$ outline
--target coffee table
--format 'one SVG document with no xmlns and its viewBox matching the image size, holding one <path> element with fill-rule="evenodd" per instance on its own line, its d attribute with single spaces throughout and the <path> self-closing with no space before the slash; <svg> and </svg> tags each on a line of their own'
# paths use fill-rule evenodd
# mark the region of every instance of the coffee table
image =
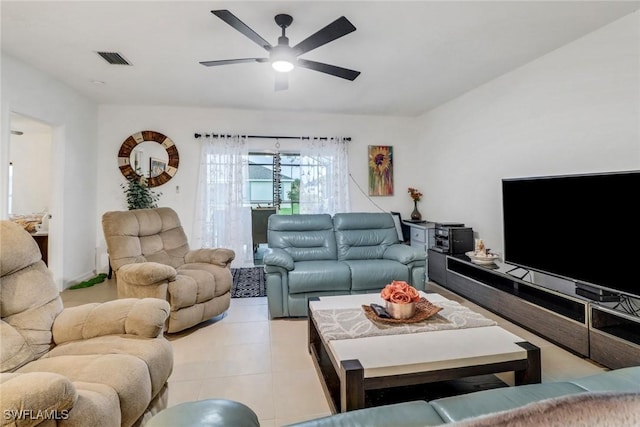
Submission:
<svg viewBox="0 0 640 427">
<path fill-rule="evenodd" d="M 498 326 L 488 326 L 464 329 L 443 330 L 397 335 L 374 336 L 354 339 L 326 340 L 319 331 L 313 314 L 317 310 L 355 308 L 372 303 L 384 304 L 378 294 L 366 294 L 309 298 L 309 349 L 333 414 L 365 407 L 365 392 L 374 393 L 395 387 L 415 385 L 504 372 L 514 372 L 516 385 L 541 382 L 540 349 L 532 344 Z M 440 295 L 420 293 L 434 304 L 447 299 Z"/>
</svg>

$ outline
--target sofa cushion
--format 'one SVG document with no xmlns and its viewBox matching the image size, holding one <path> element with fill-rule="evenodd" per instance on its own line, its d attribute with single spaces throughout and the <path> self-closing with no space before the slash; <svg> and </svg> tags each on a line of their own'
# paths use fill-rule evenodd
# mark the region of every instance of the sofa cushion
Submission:
<svg viewBox="0 0 640 427">
<path fill-rule="evenodd" d="M 55 318 L 62 310 L 62 302 L 51 272 L 41 260 L 41 255 L 36 242 L 21 226 L 10 221 L 0 221 L 0 228 L 0 317 L 4 323 L 1 330 L 2 352 L 0 356 L 2 371 L 10 371 L 45 354 L 52 347 L 51 329 Z M 14 345 L 20 345 L 21 351 L 5 345 L 5 338 Z M 29 351 L 24 350 L 25 343 Z"/>
<path fill-rule="evenodd" d="M 188 293 L 192 293 L 193 301 L 190 305 L 205 302 L 213 298 L 216 291 L 216 284 L 213 275 L 206 271 L 193 269 L 180 269 L 175 282 L 169 282 L 169 292 L 172 296 L 172 305 L 174 308 L 181 308 L 185 306 L 173 305 L 173 295 L 177 292 L 186 291 L 186 289 L 182 289 L 181 284 L 175 284 L 182 278 L 188 277 L 192 279 L 195 285 Z M 186 299 L 191 299 L 190 297 Z"/>
<path fill-rule="evenodd" d="M 0 343 L 2 343 L 0 350 L 0 372 L 10 372 L 35 358 L 33 351 L 22 334 L 12 326 L 1 320 L 0 321 Z"/>
<path fill-rule="evenodd" d="M 568 381 L 588 391 L 627 391 L 640 392 L 640 367 L 629 367 L 606 372 Z"/>
<path fill-rule="evenodd" d="M 300 261 L 295 263 L 295 269 L 289 272 L 288 277 L 289 294 L 310 292 L 335 291 L 348 291 L 351 287 L 351 274 L 349 266 L 345 263 L 334 261 Z"/>
<path fill-rule="evenodd" d="M 29 422 L 29 416 L 21 416 L 16 413 L 19 411 L 26 411 L 36 417 L 38 412 L 45 409 L 55 417 L 64 418 L 74 405 L 78 397 L 76 389 L 69 379 L 59 374 L 42 372 L 33 373 L 6 373 L 0 374 L 0 395 L 2 399 L 3 418 L 1 424 L 19 426 L 36 424 Z M 10 423 L 9 418 L 15 419 L 16 423 Z"/>
<path fill-rule="evenodd" d="M 386 213 L 337 213 L 333 219 L 337 248 L 338 260 L 381 259 L 387 247 L 399 242 L 392 216 Z"/>
<path fill-rule="evenodd" d="M 173 352 L 169 341 L 164 338 L 152 339 L 144 339 L 131 335 L 110 335 L 68 342 L 55 346 L 44 358 L 53 358 L 61 356 L 68 356 L 113 354 L 130 355 L 143 361 L 147 365 L 152 387 L 152 392 L 154 396 L 158 393 L 172 372 L 173 364 Z"/>
<path fill-rule="evenodd" d="M 349 266 L 351 273 L 351 289 L 355 291 L 368 290 L 380 290 L 393 280 L 410 281 L 408 267 L 395 261 L 383 259 L 366 259 L 362 260 L 349 260 L 343 262 Z"/>
<path fill-rule="evenodd" d="M 331 216 L 326 214 L 307 215 L 273 215 L 268 218 L 268 243 L 270 248 L 282 249 L 291 255 L 294 261 L 336 260 L 337 256 L 335 238 Z"/>
<path fill-rule="evenodd" d="M 196 262 L 194 263 L 186 263 L 177 269 L 178 273 L 189 275 L 189 271 L 202 271 L 207 273 L 212 276 L 215 283 L 215 287 L 213 290 L 213 296 L 216 297 L 230 292 L 233 280 L 231 272 L 229 268 L 224 267 L 214 264 L 202 262 Z"/>
<path fill-rule="evenodd" d="M 77 391 L 78 397 L 72 409 L 69 413 L 69 419 L 62 425 L 77 426 L 108 427 L 121 427 L 122 417 L 121 418 L 119 398 L 117 392 L 111 387 L 104 384 L 77 381 L 73 383 Z"/>
<path fill-rule="evenodd" d="M 144 412 L 152 398 L 152 386 L 148 368 L 145 361 L 137 357 L 123 354 L 105 354 L 103 355 L 67 355 L 40 359 L 29 363 L 16 371 L 21 373 L 32 372 L 49 372 L 61 374 L 73 382 L 83 382 L 101 384 L 109 387 L 117 393 L 123 425 L 132 425 Z"/>
<path fill-rule="evenodd" d="M 426 401 L 413 401 L 352 411 L 289 425 L 292 427 L 369 427 L 373 426 L 402 427 L 422 427 L 434 425 L 441 425 L 443 421 L 435 410 Z"/>
<path fill-rule="evenodd" d="M 452 422 L 493 412 L 504 411 L 549 398 L 572 394 L 585 393 L 584 389 L 576 385 L 566 382 L 544 383 L 501 388 L 477 392 L 469 394 L 438 399 L 430 402 L 433 407 L 437 410 L 442 419 L 448 422 Z"/>
<path fill-rule="evenodd" d="M 134 262 L 152 261 L 177 267 L 183 264 L 185 256 L 189 251 L 187 239 L 176 212 L 169 208 L 157 208 L 153 209 L 141 209 L 129 211 L 119 211 L 107 212 L 103 215 L 102 224 L 109 251 L 111 265 L 116 271 L 122 266 Z"/>
<path fill-rule="evenodd" d="M 42 258 L 37 244 L 33 238 L 19 225 L 10 221 L 2 221 L 0 224 L 0 236 L 3 236 L 0 240 L 0 247 L 2 255 L 0 259 L 0 276 L 4 277 L 9 275 L 38 262 Z"/>
<path fill-rule="evenodd" d="M 452 424 L 450 426 L 461 427 L 528 427 L 551 426 L 573 427 L 596 426 L 605 426 L 628 427 L 640 425 L 640 393 L 583 393 L 535 402 L 514 410 L 491 414 L 470 420 Z"/>
</svg>

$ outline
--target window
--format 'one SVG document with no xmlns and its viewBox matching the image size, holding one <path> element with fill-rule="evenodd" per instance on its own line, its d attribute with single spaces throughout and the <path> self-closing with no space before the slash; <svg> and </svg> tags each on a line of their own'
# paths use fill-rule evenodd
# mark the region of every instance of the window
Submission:
<svg viewBox="0 0 640 427">
<path fill-rule="evenodd" d="M 247 193 L 251 207 L 264 207 L 276 205 L 279 195 L 279 208 L 276 213 L 283 214 L 299 214 L 300 157 L 299 153 L 249 153 L 249 176 Z M 274 163 L 279 155 L 280 161 L 280 181 L 278 186 L 277 177 L 274 176 Z"/>
</svg>

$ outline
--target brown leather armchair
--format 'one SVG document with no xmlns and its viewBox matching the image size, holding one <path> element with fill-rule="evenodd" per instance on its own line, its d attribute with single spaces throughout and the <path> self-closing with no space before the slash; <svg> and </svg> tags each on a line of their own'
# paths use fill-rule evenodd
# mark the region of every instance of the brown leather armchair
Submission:
<svg viewBox="0 0 640 427">
<path fill-rule="evenodd" d="M 169 333 L 178 332 L 225 312 L 229 308 L 232 279 L 230 265 L 236 254 L 232 250 L 223 248 L 190 250 L 187 239 L 176 212 L 169 207 L 108 212 L 103 215 L 102 225 L 112 268 L 115 272 L 119 298 L 141 297 L 151 297 L 165 299 L 170 303 L 171 309 L 167 330 Z"/>
</svg>

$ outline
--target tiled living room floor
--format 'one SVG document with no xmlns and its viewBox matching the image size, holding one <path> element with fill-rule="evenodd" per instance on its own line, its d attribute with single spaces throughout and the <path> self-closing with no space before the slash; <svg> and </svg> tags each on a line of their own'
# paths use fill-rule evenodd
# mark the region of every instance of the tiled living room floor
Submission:
<svg viewBox="0 0 640 427">
<path fill-rule="evenodd" d="M 167 336 L 174 348 L 174 370 L 169 380 L 169 406 L 186 401 L 214 398 L 226 398 L 244 402 L 256 412 L 263 427 L 276 427 L 329 414 L 329 409 L 307 349 L 307 327 L 305 319 L 269 319 L 266 298 L 232 299 L 230 308 L 226 314 L 184 332 Z M 429 292 L 438 292 L 471 308 L 497 321 L 499 325 L 540 347 L 542 355 L 542 374 L 544 382 L 575 378 L 604 371 L 602 367 L 572 354 L 525 330 L 453 294 L 434 284 L 430 284 Z M 108 280 L 89 288 L 66 290 L 61 294 L 66 308 L 89 302 L 102 302 L 117 298 L 115 280 Z M 503 375 L 502 379 L 511 383 L 510 375 Z"/>
</svg>

